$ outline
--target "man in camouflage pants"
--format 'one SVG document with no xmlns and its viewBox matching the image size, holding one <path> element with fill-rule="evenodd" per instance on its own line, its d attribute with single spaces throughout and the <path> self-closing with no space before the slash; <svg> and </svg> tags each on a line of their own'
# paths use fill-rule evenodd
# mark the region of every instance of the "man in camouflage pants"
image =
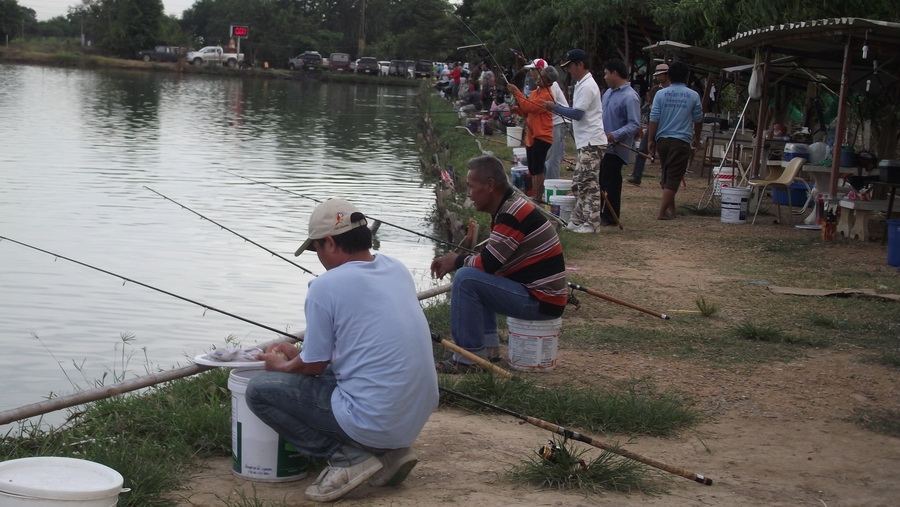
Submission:
<svg viewBox="0 0 900 507">
<path fill-rule="evenodd" d="M 602 119 L 602 107 L 600 90 L 587 66 L 588 56 L 582 49 L 572 49 L 567 54 L 561 66 L 575 79 L 572 107 L 567 107 L 551 102 L 545 102 L 545 108 L 557 114 L 572 120 L 573 130 L 577 152 L 577 163 L 574 174 L 572 191 L 577 199 L 567 228 L 577 233 L 593 233 L 600 230 L 602 202 L 599 184 L 599 174 L 600 164 L 607 141 Z"/>
</svg>

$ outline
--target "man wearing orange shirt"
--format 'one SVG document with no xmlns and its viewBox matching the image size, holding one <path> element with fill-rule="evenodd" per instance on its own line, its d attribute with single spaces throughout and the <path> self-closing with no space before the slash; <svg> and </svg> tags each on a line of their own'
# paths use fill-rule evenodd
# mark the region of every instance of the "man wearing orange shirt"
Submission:
<svg viewBox="0 0 900 507">
<path fill-rule="evenodd" d="M 544 102 L 554 101 L 550 88 L 550 84 L 544 80 L 543 71 L 547 66 L 547 62 L 542 59 L 536 59 L 526 66 L 537 86 L 527 98 L 515 85 L 509 83 L 507 88 L 516 97 L 518 111 L 525 116 L 526 130 L 525 141 L 529 172 L 531 176 L 536 199 L 542 202 L 544 193 L 544 179 L 546 158 L 553 142 L 553 122 L 552 113 L 544 108 Z"/>
</svg>

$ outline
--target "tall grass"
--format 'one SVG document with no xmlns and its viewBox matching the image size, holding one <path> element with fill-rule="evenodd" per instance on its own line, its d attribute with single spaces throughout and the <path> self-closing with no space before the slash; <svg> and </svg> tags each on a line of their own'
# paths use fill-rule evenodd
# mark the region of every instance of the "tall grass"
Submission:
<svg viewBox="0 0 900 507">
<path fill-rule="evenodd" d="M 594 432 L 606 432 L 668 436 L 699 421 L 700 416 L 687 400 L 673 393 L 659 393 L 651 386 L 634 383 L 618 390 L 580 389 L 562 386 L 544 389 L 530 380 L 516 377 L 506 381 L 490 375 L 478 373 L 455 377 L 441 376 L 440 385 L 529 416 L 533 416 L 557 424 L 571 426 Z M 442 395 L 442 403 L 453 403 L 476 411 L 490 411 L 483 406 L 455 398 L 451 395 Z"/>
<path fill-rule="evenodd" d="M 118 471 L 125 479 L 125 486 L 132 491 L 122 495 L 119 506 L 150 506 L 171 504 L 162 495 L 176 488 L 188 478 L 195 458 L 230 455 L 230 396 L 227 389 L 227 370 L 217 369 L 203 374 L 150 388 L 142 393 L 98 401 L 75 413 L 64 427 L 47 429 L 34 421 L 20 425 L 18 436 L 10 432 L 0 440 L 0 455 L 7 459 L 37 456 L 58 456 L 80 458 L 104 464 Z"/>
<path fill-rule="evenodd" d="M 509 470 L 509 475 L 512 480 L 554 489 L 567 490 L 575 489 L 595 493 L 606 491 L 630 492 L 637 491 L 652 493 L 660 491 L 662 478 L 659 473 L 639 463 L 605 450 L 593 459 L 589 459 L 586 451 L 563 439 L 557 438 L 549 443 L 555 449 L 551 456 L 547 456 L 538 451 Z"/>
</svg>

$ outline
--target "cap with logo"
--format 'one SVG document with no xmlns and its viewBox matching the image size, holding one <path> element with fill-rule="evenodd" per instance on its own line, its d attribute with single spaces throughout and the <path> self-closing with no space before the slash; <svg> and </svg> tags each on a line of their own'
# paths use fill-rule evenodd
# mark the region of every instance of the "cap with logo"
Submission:
<svg viewBox="0 0 900 507">
<path fill-rule="evenodd" d="M 526 69 L 535 69 L 540 71 L 547 67 L 547 63 L 544 59 L 538 58 L 523 67 Z"/>
<path fill-rule="evenodd" d="M 303 252 L 310 249 L 312 242 L 330 236 L 336 236 L 347 232 L 359 227 L 368 225 L 365 217 L 355 206 L 345 199 L 333 198 L 317 205 L 309 219 L 308 237 L 295 252 L 295 256 L 299 256 Z"/>
<path fill-rule="evenodd" d="M 587 61 L 587 54 L 584 50 L 575 48 L 577 49 L 572 49 L 567 52 L 560 66 L 565 67 L 571 63 L 578 62 L 583 62 Z"/>
</svg>

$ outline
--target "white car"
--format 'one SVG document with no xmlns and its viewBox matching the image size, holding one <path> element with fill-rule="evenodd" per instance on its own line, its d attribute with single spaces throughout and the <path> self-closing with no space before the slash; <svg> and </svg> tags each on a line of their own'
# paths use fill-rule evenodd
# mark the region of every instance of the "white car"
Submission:
<svg viewBox="0 0 900 507">
<path fill-rule="evenodd" d="M 196 51 L 191 51 L 187 53 L 186 60 L 193 65 L 202 65 L 206 63 L 217 63 L 234 68 L 244 61 L 244 55 L 236 53 L 226 53 L 221 46 L 208 46 Z"/>
</svg>

